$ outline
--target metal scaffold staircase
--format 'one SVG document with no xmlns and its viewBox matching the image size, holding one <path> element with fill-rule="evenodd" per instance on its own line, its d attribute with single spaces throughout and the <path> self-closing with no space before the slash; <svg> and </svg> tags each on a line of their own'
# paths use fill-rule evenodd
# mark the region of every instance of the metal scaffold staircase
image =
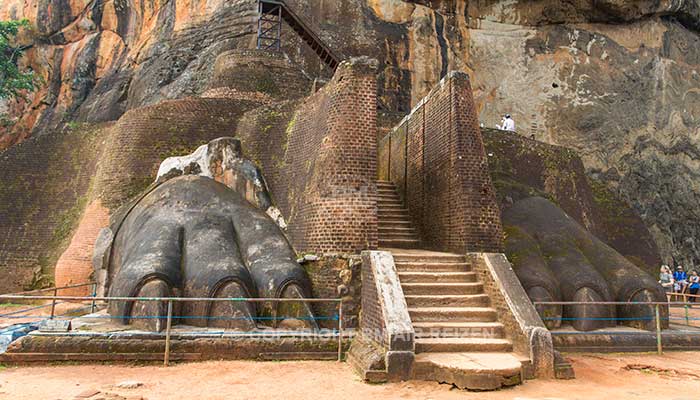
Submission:
<svg viewBox="0 0 700 400">
<path fill-rule="evenodd" d="M 311 48 L 327 66 L 334 70 L 338 67 L 340 60 L 338 56 L 325 44 L 321 40 L 282 0 L 258 0 L 258 11 L 259 15 L 257 31 L 257 49 L 280 51 L 282 42 L 282 22 L 286 22 L 294 32 L 296 32 L 303 41 L 308 44 Z"/>
</svg>

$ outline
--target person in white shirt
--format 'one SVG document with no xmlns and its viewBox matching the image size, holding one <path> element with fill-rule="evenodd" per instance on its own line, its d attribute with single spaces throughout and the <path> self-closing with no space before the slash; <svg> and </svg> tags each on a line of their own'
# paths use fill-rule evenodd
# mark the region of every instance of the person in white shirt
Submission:
<svg viewBox="0 0 700 400">
<path fill-rule="evenodd" d="M 499 129 L 507 131 L 515 132 L 515 123 L 510 114 L 506 114 L 502 120 L 500 126 L 497 126 L 498 128 Z"/>
</svg>

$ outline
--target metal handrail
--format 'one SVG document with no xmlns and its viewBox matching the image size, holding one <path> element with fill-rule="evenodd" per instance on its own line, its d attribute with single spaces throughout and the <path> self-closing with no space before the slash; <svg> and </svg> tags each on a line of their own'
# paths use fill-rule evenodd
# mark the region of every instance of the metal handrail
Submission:
<svg viewBox="0 0 700 400">
<path fill-rule="evenodd" d="M 546 302 L 533 302 L 534 305 L 684 305 L 689 303 L 683 302 L 615 302 L 611 301 L 595 302 L 586 302 L 564 301 L 557 302 L 551 301 Z"/>
<path fill-rule="evenodd" d="M 95 311 L 96 301 L 159 302 L 167 302 L 167 314 L 165 340 L 164 365 L 168 367 L 170 356 L 170 347 L 173 312 L 173 302 L 199 302 L 203 301 L 252 302 L 292 302 L 325 303 L 333 302 L 338 304 L 338 362 L 342 361 L 343 329 L 343 298 L 221 298 L 179 297 L 125 297 L 95 296 L 57 296 L 56 292 L 62 288 L 51 288 L 50 290 L 54 290 L 54 296 L 46 296 L 15 294 L 0 295 L 0 299 L 8 299 L 15 300 L 19 299 L 30 300 L 51 300 L 52 311 L 50 319 L 54 318 L 55 306 L 59 300 L 74 301 L 88 300 L 92 302 L 92 312 Z M 95 293 L 95 285 L 93 282 L 93 293 Z M 90 284 L 83 284 L 74 286 L 78 287 Z"/>
<path fill-rule="evenodd" d="M 10 295 L 20 295 L 34 293 L 48 292 L 49 291 L 69 289 L 90 286 L 95 284 L 94 282 L 90 282 L 88 283 L 78 284 L 60 287 L 55 287 L 40 289 L 36 289 L 28 291 L 13 293 Z"/>
<path fill-rule="evenodd" d="M 607 301 L 601 302 L 586 302 L 562 301 L 558 302 L 550 301 L 545 302 L 533 302 L 534 306 L 541 305 L 625 305 L 629 306 L 640 305 L 654 305 L 654 314 L 656 335 L 657 347 L 657 353 L 662 355 L 663 351 L 662 346 L 661 327 L 660 306 L 684 306 L 686 310 L 686 320 L 688 320 L 687 310 L 689 305 L 695 304 L 688 302 L 673 302 L 669 301 L 665 302 L 611 302 Z M 700 296 L 693 296 L 696 297 L 700 297 Z"/>
<path fill-rule="evenodd" d="M 198 301 L 235 301 L 258 302 L 297 302 L 301 301 L 308 302 L 342 302 L 344 299 L 332 298 L 300 298 L 296 299 L 288 298 L 225 298 L 173 297 L 120 297 L 98 296 L 34 296 L 12 295 L 0 295 L 0 299 L 10 299 L 57 300 L 85 300 L 108 301 L 175 301 L 179 302 Z"/>
</svg>

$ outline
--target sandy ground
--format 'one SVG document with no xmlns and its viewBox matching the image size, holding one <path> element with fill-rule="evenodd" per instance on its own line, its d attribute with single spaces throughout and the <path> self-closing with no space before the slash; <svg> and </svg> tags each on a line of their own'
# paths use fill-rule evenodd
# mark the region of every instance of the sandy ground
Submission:
<svg viewBox="0 0 700 400">
<path fill-rule="evenodd" d="M 170 366 L 80 365 L 27 367 L 8 367 L 0 370 L 0 399 L 70 399 L 79 398 L 120 400 L 125 399 L 171 400 L 186 399 L 331 399 L 335 400 L 396 399 L 473 399 L 485 400 L 508 399 L 518 400 L 591 399 L 645 399 L 700 400 L 700 352 L 675 352 L 659 356 L 650 354 L 570 355 L 578 379 L 568 381 L 554 380 L 533 380 L 514 388 L 493 392 L 478 393 L 455 390 L 449 386 L 430 382 L 408 382 L 379 385 L 371 385 L 361 382 L 346 363 L 328 362 L 251 362 L 245 361 L 192 363 Z M 141 385 L 136 388 L 119 388 L 119 383 L 133 380 Z"/>
<path fill-rule="evenodd" d="M 700 304 L 694 305 L 690 308 L 687 309 L 687 315 L 688 319 L 686 321 L 686 309 L 682 307 L 671 307 L 670 309 L 671 323 L 679 325 L 688 325 L 692 327 L 700 327 Z"/>
</svg>

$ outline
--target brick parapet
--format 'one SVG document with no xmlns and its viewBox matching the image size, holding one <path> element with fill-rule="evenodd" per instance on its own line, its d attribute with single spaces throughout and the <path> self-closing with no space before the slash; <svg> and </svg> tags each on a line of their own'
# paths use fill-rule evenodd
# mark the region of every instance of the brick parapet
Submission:
<svg viewBox="0 0 700 400">
<path fill-rule="evenodd" d="M 491 180 L 468 75 L 452 71 L 412 111 L 399 125 L 378 144 L 379 178 L 394 181 L 426 248 L 452 252 L 480 251 L 501 252 L 503 247 L 502 225 L 494 187 Z"/>
</svg>

